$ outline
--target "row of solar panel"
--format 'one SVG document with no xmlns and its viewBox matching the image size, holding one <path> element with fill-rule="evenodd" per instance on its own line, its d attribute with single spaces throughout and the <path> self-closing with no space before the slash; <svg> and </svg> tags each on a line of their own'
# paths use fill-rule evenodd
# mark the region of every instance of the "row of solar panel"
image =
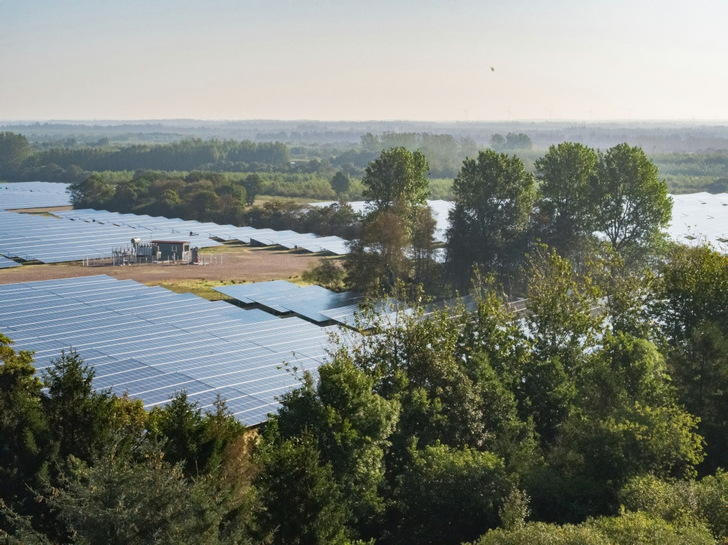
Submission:
<svg viewBox="0 0 728 545">
<path fill-rule="evenodd" d="M 10 183 L 0 183 L 0 209 L 17 209 L 43 207 L 67 206 L 71 204 L 66 190 L 69 184 L 42 182 L 36 181 L 34 182 Z"/>
<path fill-rule="evenodd" d="M 337 236 L 321 237 L 308 233 L 300 233 L 290 230 L 281 231 L 265 228 L 241 227 L 173 218 L 156 217 L 145 215 L 126 214 L 90 209 L 84 209 L 57 213 L 61 217 L 86 221 L 92 221 L 121 226 L 128 226 L 147 229 L 151 231 L 166 231 L 176 233 L 178 238 L 201 235 L 226 240 L 232 240 L 265 246 L 278 245 L 288 249 L 301 248 L 314 253 L 325 252 L 341 255 L 348 253 L 347 241 Z"/>
<path fill-rule="evenodd" d="M 0 254 L 9 257 L 15 257 L 27 260 L 36 260 L 46 263 L 53 263 L 111 256 L 112 248 L 130 246 L 131 237 L 150 238 L 147 231 L 140 233 L 139 229 L 130 227 L 107 225 L 91 222 L 73 222 L 47 216 L 40 216 L 0 211 Z M 201 247 L 217 246 L 221 243 L 206 237 L 198 237 L 192 244 Z M 169 233 L 154 233 L 157 238 L 175 239 L 176 234 Z"/>
<path fill-rule="evenodd" d="M 3 311 L 0 315 L 0 330 L 15 341 L 17 349 L 35 350 L 36 365 L 41 369 L 49 365 L 63 350 L 76 349 L 86 362 L 95 368 L 94 386 L 143 399 L 146 408 L 168 402 L 175 393 L 183 390 L 203 408 L 212 406 L 218 394 L 226 398 L 228 406 L 243 423 L 252 424 L 262 422 L 277 406 L 277 397 L 299 384 L 296 373 L 288 372 L 283 364 L 314 371 L 327 355 L 329 331 L 296 318 L 281 319 L 259 310 L 246 310 L 221 302 L 210 302 L 189 294 L 175 294 L 166 290 L 144 286 L 133 281 L 119 281 L 104 275 L 80 278 L 0 285 L 0 298 L 3 302 Z"/>
<path fill-rule="evenodd" d="M 339 293 L 317 286 L 311 286 L 301 287 L 286 281 L 276 281 L 218 287 L 213 289 L 246 304 L 255 304 L 276 313 L 292 313 L 315 323 L 321 324 L 332 322 L 352 326 L 356 325 L 358 315 L 362 319 L 361 305 L 366 299 L 356 292 L 347 292 Z"/>
<path fill-rule="evenodd" d="M 20 264 L 12 260 L 2 256 L 0 256 L 0 269 L 16 267 Z"/>
</svg>

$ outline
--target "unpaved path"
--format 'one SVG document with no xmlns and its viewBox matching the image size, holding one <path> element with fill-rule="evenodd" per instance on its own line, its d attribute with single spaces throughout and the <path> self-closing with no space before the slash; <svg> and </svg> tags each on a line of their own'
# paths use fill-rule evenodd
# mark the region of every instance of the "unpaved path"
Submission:
<svg viewBox="0 0 728 545">
<path fill-rule="evenodd" d="M 85 267 L 78 263 L 27 265 L 0 270 L 0 284 L 104 274 L 120 279 L 132 279 L 143 283 L 156 284 L 169 284 L 205 281 L 219 283 L 265 281 L 279 279 L 296 279 L 306 269 L 318 263 L 319 256 L 308 253 L 298 253 L 284 250 L 264 248 L 253 248 L 245 246 L 225 246 L 205 255 L 204 261 L 213 261 L 208 265 L 147 264 L 120 266 L 95 266 Z"/>
</svg>

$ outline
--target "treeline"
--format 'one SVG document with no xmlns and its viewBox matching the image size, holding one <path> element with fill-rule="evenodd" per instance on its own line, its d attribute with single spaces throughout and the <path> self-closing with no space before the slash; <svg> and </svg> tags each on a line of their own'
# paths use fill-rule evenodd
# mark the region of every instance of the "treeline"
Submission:
<svg viewBox="0 0 728 545">
<path fill-rule="evenodd" d="M 455 178 L 465 157 L 474 158 L 481 148 L 471 137 L 423 132 L 402 132 L 386 131 L 381 134 L 365 133 L 358 145 L 347 142 L 317 146 L 289 146 L 280 142 L 266 142 L 189 138 L 166 144 L 111 145 L 108 138 L 99 138 L 89 143 L 80 143 L 73 139 L 29 144 L 24 135 L 0 131 L 0 179 L 8 181 L 26 181 L 32 179 L 69 183 L 80 182 L 91 173 L 148 170 L 184 171 L 207 170 L 222 173 L 259 173 L 266 176 L 274 195 L 330 199 L 325 183 L 339 170 L 354 178 L 360 178 L 366 166 L 378 156 L 382 149 L 402 147 L 425 154 L 430 168 L 428 178 Z M 681 193 L 704 191 L 718 193 L 728 190 L 728 153 L 721 151 L 693 153 L 665 153 L 652 150 L 651 157 L 665 177 L 670 192 Z M 493 151 L 518 154 L 530 172 L 534 171 L 533 159 L 538 153 L 527 133 L 493 133 L 487 141 Z M 448 197 L 447 191 L 441 191 L 436 198 Z"/>
<path fill-rule="evenodd" d="M 218 223 L 315 233 L 323 236 L 336 235 L 352 239 L 358 236 L 360 219 L 348 205 L 334 204 L 327 206 L 309 206 L 278 200 L 272 200 L 258 206 L 253 206 L 256 195 L 273 187 L 260 174 L 250 174 L 242 178 L 207 172 L 192 172 L 184 176 L 169 176 L 168 172 L 144 171 L 135 174 L 131 180 L 118 181 L 114 186 L 98 175 L 91 175 L 81 182 L 69 186 L 71 202 L 76 209 L 90 208 L 121 212 Z M 325 181 L 330 196 L 337 196 L 330 182 Z"/>
<path fill-rule="evenodd" d="M 363 181 L 367 212 L 362 221 L 361 236 L 352 246 L 344 265 L 347 283 L 354 289 L 367 293 L 390 292 L 399 281 L 412 288 L 423 284 L 428 292 L 442 295 L 456 291 L 466 294 L 476 273 L 494 275 L 511 295 L 524 293 L 522 269 L 529 254 L 546 244 L 577 263 L 582 263 L 592 255 L 617 254 L 632 268 L 655 262 L 668 246 L 664 231 L 671 218 L 672 203 L 654 165 L 640 149 L 621 144 L 602 152 L 574 143 L 565 142 L 551 147 L 545 155 L 535 161 L 536 175 L 529 173 L 518 156 L 487 150 L 463 162 L 453 185 L 453 206 L 450 212 L 443 259 L 437 259 L 438 250 L 433 239 L 435 223 L 425 201 L 428 195 L 427 162 L 423 154 L 400 147 L 386 150 L 366 168 Z"/>
<path fill-rule="evenodd" d="M 728 192 L 728 152 L 722 151 L 717 151 L 710 153 L 701 153 L 689 154 L 685 153 L 663 154 L 655 154 L 653 159 L 666 179 L 671 192 L 678 193 L 690 193 L 703 191 L 715 194 L 719 193 Z"/>
<path fill-rule="evenodd" d="M 693 545 L 724 542 L 728 537 L 726 453 L 728 429 L 728 259 L 708 247 L 674 249 L 654 275 L 627 269 L 616 259 L 578 267 L 549 249 L 532 254 L 527 266 L 527 311 L 517 315 L 510 311 L 490 279 L 479 283 L 475 311 L 457 308 L 425 318 L 416 311 L 380 319 L 371 335 L 347 334 L 315 377 L 303 372 L 301 387 L 281 397 L 281 407 L 252 439 L 227 412 L 221 400 L 205 414 L 181 393 L 167 406 L 144 413 L 140 402 L 91 391 L 92 372 L 72 353 L 62 355 L 40 381 L 33 374 L 31 353 L 15 353 L 4 336 L 0 342 L 0 534 L 7 542 L 123 543 L 428 544 L 447 545 L 473 541 L 481 545 L 533 543 Z"/>
<path fill-rule="evenodd" d="M 185 171 L 198 170 L 231 171 L 243 172 L 285 167 L 290 163 L 288 147 L 279 142 L 257 143 L 249 141 L 187 139 L 175 143 L 155 145 L 137 145 L 119 148 L 55 148 L 35 153 L 24 163 L 23 167 L 30 170 L 52 165 L 65 169 L 75 166 L 87 171 L 120 170 L 174 170 Z"/>
</svg>

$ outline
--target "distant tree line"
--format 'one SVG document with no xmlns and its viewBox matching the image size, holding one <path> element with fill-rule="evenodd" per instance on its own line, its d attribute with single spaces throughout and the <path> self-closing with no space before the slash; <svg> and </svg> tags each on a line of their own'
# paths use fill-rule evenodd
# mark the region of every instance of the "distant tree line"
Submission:
<svg viewBox="0 0 728 545">
<path fill-rule="evenodd" d="M 351 239 L 358 236 L 360 219 L 350 206 L 336 203 L 328 206 L 307 206 L 280 200 L 272 200 L 253 207 L 254 199 L 266 186 L 261 175 L 254 173 L 241 178 L 227 176 L 217 173 L 194 171 L 183 177 L 157 171 L 140 171 L 131 180 L 110 184 L 96 173 L 68 187 L 72 204 L 78 209 L 87 208 L 101 209 L 118 212 L 168 217 L 236 225 L 315 233 L 323 236 L 336 235 Z"/>
<path fill-rule="evenodd" d="M 224 173 L 258 173 L 265 176 L 272 195 L 329 199 L 333 195 L 327 184 L 337 171 L 359 181 L 367 165 L 384 149 L 399 147 L 424 153 L 429 165 L 428 178 L 450 180 L 456 176 L 463 159 L 476 157 L 481 148 L 470 137 L 422 132 L 402 132 L 386 131 L 378 135 L 367 133 L 362 136 L 359 143 L 344 142 L 321 145 L 286 145 L 281 142 L 287 138 L 287 133 L 267 135 L 274 141 L 266 142 L 190 138 L 168 143 L 151 143 L 128 145 L 112 144 L 108 137 L 98 137 L 93 140 L 69 138 L 29 143 L 25 136 L 10 132 L 0 132 L 0 180 L 11 181 L 39 180 L 71 183 L 81 181 L 93 172 L 103 173 L 106 179 L 115 179 L 119 174 L 141 170 L 161 170 L 179 172 L 202 170 Z M 688 153 L 665 153 L 652 150 L 651 158 L 665 177 L 670 192 L 677 193 L 704 191 L 719 193 L 727 190 L 728 152 L 720 150 Z M 493 133 L 487 141 L 493 151 L 518 154 L 529 172 L 536 172 L 533 160 L 539 152 L 527 133 Z M 437 184 L 437 198 L 451 198 L 448 185 Z M 347 195 L 352 199 L 358 198 L 360 194 L 355 188 Z"/>
<path fill-rule="evenodd" d="M 679 248 L 670 252 L 653 273 L 628 267 L 615 255 L 580 266 L 546 248 L 532 253 L 524 269 L 528 296 L 526 313 L 514 314 L 491 279 L 482 278 L 472 311 L 459 306 L 425 317 L 413 297 L 409 312 L 365 320 L 375 326 L 370 335 L 347 334 L 347 342 L 333 345 L 329 359 L 314 376 L 303 372 L 299 388 L 281 396 L 281 408 L 253 435 L 229 414 L 222 398 L 204 412 L 181 391 L 165 406 L 144 411 L 141 401 L 92 390 L 93 370 L 74 352 L 62 353 L 38 379 L 30 352 L 13 350 L 10 338 L 0 337 L 0 543 L 214 543 L 455 545 L 468 542 L 486 545 L 530 543 L 695 545 L 723 543 L 728 539 L 727 468 L 728 402 L 728 258 L 707 247 Z"/>
</svg>

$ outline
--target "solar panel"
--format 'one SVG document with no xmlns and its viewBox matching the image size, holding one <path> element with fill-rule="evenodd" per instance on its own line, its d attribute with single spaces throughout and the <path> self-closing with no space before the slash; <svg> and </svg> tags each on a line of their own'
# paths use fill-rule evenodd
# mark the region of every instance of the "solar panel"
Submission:
<svg viewBox="0 0 728 545">
<path fill-rule="evenodd" d="M 78 278 L 0 285 L 3 311 L 0 315 L 0 331 L 14 339 L 16 349 L 35 350 L 36 368 L 45 369 L 64 350 L 75 349 L 84 360 L 95 368 L 94 387 L 142 399 L 146 408 L 168 402 L 174 394 L 183 390 L 203 407 L 211 406 L 218 393 L 228 400 L 228 406 L 240 421 L 249 425 L 260 423 L 278 406 L 278 397 L 298 384 L 298 378 L 286 370 L 293 367 L 314 372 L 327 356 L 329 331 L 297 318 L 276 318 L 259 310 L 245 310 L 220 301 L 212 302 L 187 294 L 176 294 L 160 288 L 148 287 L 130 280 L 120 281 L 104 275 Z"/>
<path fill-rule="evenodd" d="M 67 191 L 68 184 L 36 181 L 32 182 L 8 183 L 0 183 L 0 209 L 16 209 L 46 207 L 66 206 L 71 205 Z"/>
</svg>

